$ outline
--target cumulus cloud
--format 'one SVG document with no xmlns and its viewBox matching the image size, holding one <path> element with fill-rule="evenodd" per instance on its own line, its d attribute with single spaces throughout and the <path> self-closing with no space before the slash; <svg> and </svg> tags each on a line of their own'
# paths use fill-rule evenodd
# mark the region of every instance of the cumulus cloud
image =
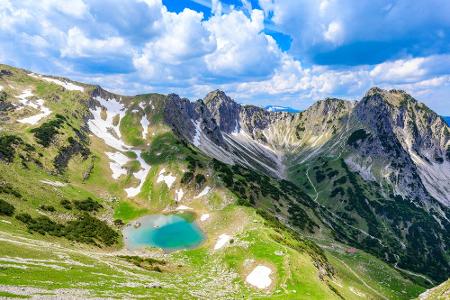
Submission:
<svg viewBox="0 0 450 300">
<path fill-rule="evenodd" d="M 260 0 L 259 4 L 264 10 L 267 16 L 277 29 L 293 37 L 292 53 L 306 55 L 313 61 L 318 53 L 332 51 L 348 45 L 348 48 L 343 48 L 339 55 L 334 55 L 334 62 L 348 65 L 352 62 L 351 58 L 343 59 L 342 53 L 346 52 L 350 56 L 356 52 L 350 47 L 355 44 L 359 47 L 367 45 L 365 61 L 372 63 L 370 52 L 380 52 L 377 63 L 385 60 L 399 58 L 405 54 L 420 56 L 435 54 L 450 50 L 450 20 L 448 16 L 450 9 L 450 2 L 445 0 L 414 1 L 404 0 L 391 1 L 387 0 L 365 1 L 339 0 Z M 389 48 L 387 52 L 384 48 Z M 364 61 L 364 57 L 359 59 Z"/>
<path fill-rule="evenodd" d="M 124 50 L 125 46 L 125 42 L 123 38 L 119 37 L 110 37 L 103 39 L 95 39 L 89 38 L 77 27 L 72 27 L 67 33 L 67 40 L 64 46 L 60 51 L 62 57 L 86 57 L 98 54 L 108 54 L 120 52 Z"/>
<path fill-rule="evenodd" d="M 263 33 L 264 25 L 264 16 L 262 10 L 252 10 L 249 18 L 241 11 L 233 11 L 228 14 L 216 15 L 206 22 L 207 28 L 215 38 L 217 43 L 217 50 L 205 57 L 208 70 L 216 76 L 225 77 L 266 76 L 272 73 L 273 69 L 279 63 L 280 52 L 279 48 L 273 38 Z"/>
<path fill-rule="evenodd" d="M 441 0 L 431 0 L 428 4 L 399 0 L 392 4 L 387 0 L 357 2 L 348 0 L 260 0 L 258 4 L 245 0 L 234 6 L 218 1 L 197 0 L 193 1 L 211 9 L 209 15 L 187 8 L 175 12 L 171 11 L 159 0 L 96 0 L 84 1 L 28 0 L 18 1 L 2 0 L 0 4 L 0 39 L 9 43 L 0 43 L 0 62 L 30 69 L 34 71 L 71 77 L 82 81 L 100 84 L 111 90 L 125 94 L 152 92 L 168 93 L 173 92 L 195 99 L 203 96 L 212 89 L 221 88 L 240 101 L 256 104 L 278 104 L 304 108 L 314 100 L 329 96 L 357 99 L 371 86 L 376 85 L 387 88 L 403 88 L 422 98 L 433 108 L 450 114 L 450 56 L 445 48 L 450 37 L 449 2 Z M 273 32 L 287 34 L 292 40 L 292 47 L 280 47 L 280 41 Z M 317 62 L 317 57 L 325 53 L 334 60 L 329 63 Z M 364 61 L 342 61 L 343 57 L 357 58 L 362 57 Z M 381 57 L 378 61 L 366 62 L 364 58 Z M 390 55 L 379 56 L 380 47 Z M 441 5 L 439 10 L 433 9 L 437 4 Z M 418 40 L 428 45 L 422 47 Z"/>
</svg>

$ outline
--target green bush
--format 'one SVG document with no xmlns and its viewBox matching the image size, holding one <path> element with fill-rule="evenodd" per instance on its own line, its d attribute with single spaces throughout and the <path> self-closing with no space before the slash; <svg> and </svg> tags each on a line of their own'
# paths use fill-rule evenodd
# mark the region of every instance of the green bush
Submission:
<svg viewBox="0 0 450 300">
<path fill-rule="evenodd" d="M 22 197 L 21 193 L 17 191 L 8 183 L 4 182 L 0 182 L 0 193 L 3 193 L 12 195 L 16 197 L 17 198 L 22 198 Z"/>
<path fill-rule="evenodd" d="M 0 102 L 2 102 L 6 100 L 8 95 L 7 94 L 5 91 L 0 91 Z"/>
<path fill-rule="evenodd" d="M 118 242 L 119 234 L 111 228 L 104 222 L 96 218 L 91 216 L 86 213 L 76 220 L 70 221 L 64 225 L 55 222 L 46 216 L 40 216 L 36 218 L 32 218 L 29 214 L 25 213 L 17 214 L 15 218 L 24 223 L 30 231 L 39 233 L 44 235 L 48 234 L 53 236 L 64 237 L 70 240 L 95 245 L 99 247 L 102 245 L 110 246 L 115 244 Z"/>
<path fill-rule="evenodd" d="M 52 120 L 42 124 L 41 126 L 33 129 L 30 131 L 35 134 L 34 135 L 37 140 L 38 143 L 45 147 L 49 146 L 53 140 L 54 136 L 59 132 L 58 129 L 62 127 L 64 123 L 65 119 L 65 117 L 60 115 L 56 115 L 56 118 Z"/>
<path fill-rule="evenodd" d="M 185 172 L 183 175 L 182 179 L 181 177 L 181 183 L 184 184 L 189 184 L 192 180 L 194 178 L 194 174 L 191 172 Z"/>
<path fill-rule="evenodd" d="M 95 211 L 96 212 L 103 207 L 101 204 L 92 199 L 92 198 L 89 197 L 85 200 L 79 201 L 77 200 L 73 201 L 73 203 L 76 209 L 83 211 L 91 212 Z"/>
<path fill-rule="evenodd" d="M 72 208 L 72 204 L 69 200 L 65 199 L 64 199 L 60 201 L 61 206 L 68 210 L 71 210 Z"/>
<path fill-rule="evenodd" d="M 13 135 L 2 135 L 4 136 L 0 136 L 0 160 L 2 160 L 8 162 L 12 162 L 14 158 L 15 154 L 15 147 L 23 143 L 23 141 L 20 137 Z"/>
<path fill-rule="evenodd" d="M 11 204 L 1 199 L 0 200 L 0 215 L 4 215 L 9 216 L 13 215 L 14 211 L 15 211 L 15 207 Z"/>
<path fill-rule="evenodd" d="M 195 182 L 198 187 L 202 187 L 202 186 L 206 181 L 206 177 L 202 174 L 197 174 L 195 177 Z"/>
<path fill-rule="evenodd" d="M 110 246 L 118 242 L 119 234 L 108 226 L 106 223 L 98 219 L 87 214 L 82 215 L 78 220 L 71 221 L 66 224 L 65 233 L 65 237 L 72 240 L 89 244 L 93 244 L 99 246 L 97 240 L 107 246 Z"/>
<path fill-rule="evenodd" d="M 137 256 L 127 256 L 123 255 L 125 256 L 118 256 L 121 258 L 137 266 L 150 271 L 162 272 L 163 270 L 159 267 L 166 265 L 165 261 L 152 258 L 144 258 Z"/>
<path fill-rule="evenodd" d="M 41 205 L 39 208 L 42 210 L 50 212 L 53 212 L 57 210 L 53 207 L 55 206 L 47 205 Z"/>
</svg>

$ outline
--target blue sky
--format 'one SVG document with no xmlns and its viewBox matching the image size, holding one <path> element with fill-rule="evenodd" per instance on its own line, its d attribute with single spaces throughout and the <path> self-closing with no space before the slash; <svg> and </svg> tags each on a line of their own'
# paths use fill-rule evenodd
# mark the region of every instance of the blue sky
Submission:
<svg viewBox="0 0 450 300">
<path fill-rule="evenodd" d="M 127 95 L 150 92 L 175 93 L 191 99 L 201 98 L 211 90 L 220 88 L 242 103 L 250 103 L 263 106 L 270 104 L 290 106 L 303 110 L 315 101 L 328 96 L 359 100 L 371 86 L 404 89 L 439 113 L 450 116 L 450 1 L 446 0 L 230 0 L 40 0 L 0 0 L 0 62 L 44 73 L 65 76 L 84 82 L 99 84 L 110 90 Z"/>
</svg>

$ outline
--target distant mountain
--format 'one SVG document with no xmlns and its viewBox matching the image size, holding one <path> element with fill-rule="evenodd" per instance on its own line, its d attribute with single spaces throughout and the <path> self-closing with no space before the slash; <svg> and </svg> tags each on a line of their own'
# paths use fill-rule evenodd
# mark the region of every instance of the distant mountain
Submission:
<svg viewBox="0 0 450 300">
<path fill-rule="evenodd" d="M 442 117 L 446 123 L 450 126 L 450 116 L 442 116 Z"/>
<path fill-rule="evenodd" d="M 283 106 L 271 105 L 269 105 L 265 107 L 265 111 L 266 110 L 270 112 L 282 112 L 297 113 L 301 111 L 299 110 L 294 108 Z"/>
</svg>

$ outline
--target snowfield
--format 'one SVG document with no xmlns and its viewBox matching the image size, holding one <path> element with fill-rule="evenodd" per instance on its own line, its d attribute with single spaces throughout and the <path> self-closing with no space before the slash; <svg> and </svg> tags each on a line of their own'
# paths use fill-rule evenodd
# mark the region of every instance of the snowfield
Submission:
<svg viewBox="0 0 450 300">
<path fill-rule="evenodd" d="M 214 247 L 214 250 L 218 250 L 222 248 L 227 244 L 228 244 L 232 237 L 227 234 L 221 234 Z"/>
<path fill-rule="evenodd" d="M 176 177 L 171 175 L 171 173 L 167 174 L 169 175 L 164 175 L 164 174 L 166 171 L 164 167 L 159 173 L 159 175 L 157 179 L 157 183 L 164 182 L 168 186 L 169 190 L 175 181 L 176 179 Z"/>
<path fill-rule="evenodd" d="M 195 199 L 205 196 L 210 192 L 211 188 L 212 187 L 206 186 L 199 194 L 194 197 Z"/>
<path fill-rule="evenodd" d="M 67 90 L 74 91 L 79 91 L 83 92 L 84 90 L 84 88 L 71 82 L 58 80 L 58 79 L 46 77 L 41 75 L 36 75 L 38 74 L 31 73 L 30 76 L 35 78 L 40 79 L 59 85 L 63 87 Z"/>
<path fill-rule="evenodd" d="M 142 127 L 143 127 L 142 135 L 143 139 L 146 139 L 148 132 L 149 122 L 145 114 L 144 115 L 143 117 L 142 117 L 140 122 Z"/>
<path fill-rule="evenodd" d="M 176 210 L 180 211 L 187 210 L 192 210 L 192 208 L 184 205 L 181 205 L 177 207 Z"/>
<path fill-rule="evenodd" d="M 209 219 L 210 215 L 208 214 L 202 214 L 200 218 L 200 221 L 204 222 L 205 221 Z"/>
<path fill-rule="evenodd" d="M 40 99 L 34 100 L 29 100 L 28 98 L 34 95 L 33 94 L 30 90 L 25 90 L 16 98 L 18 98 L 23 107 L 27 106 L 40 111 L 38 114 L 18 120 L 19 123 L 35 125 L 42 119 L 48 116 L 52 113 L 52 111 L 44 105 L 44 100 Z"/>
<path fill-rule="evenodd" d="M 136 154 L 137 155 L 137 159 L 141 165 L 141 169 L 133 174 L 135 178 L 137 178 L 140 182 L 138 186 L 133 188 L 134 187 L 131 187 L 124 190 L 129 198 L 137 196 L 140 193 L 143 186 L 146 178 L 150 170 L 151 166 L 144 161 L 141 156 L 141 151 L 139 150 L 133 150 Z"/>
<path fill-rule="evenodd" d="M 181 201 L 184 195 L 184 192 L 182 188 L 178 189 L 175 192 L 175 201 Z"/>
<path fill-rule="evenodd" d="M 126 188 L 127 197 L 131 198 L 136 196 L 140 193 L 146 178 L 150 170 L 151 166 L 144 161 L 141 156 L 141 150 L 134 149 L 122 140 L 119 128 L 120 120 L 125 116 L 125 108 L 120 102 L 115 99 L 109 99 L 107 100 L 100 97 L 95 98 L 101 105 L 90 110 L 94 117 L 94 118 L 88 121 L 88 125 L 91 132 L 96 136 L 103 140 L 105 144 L 116 150 L 123 151 L 131 151 L 135 153 L 142 169 L 132 174 L 134 177 L 139 180 L 138 186 Z M 105 153 L 111 161 L 110 163 L 110 167 L 113 173 L 112 177 L 117 180 L 121 175 L 126 174 L 127 170 L 123 167 L 129 160 L 126 156 L 119 152 L 114 153 L 110 152 Z M 117 124 L 114 123 L 114 118 L 118 118 Z M 102 119 L 102 114 L 107 116 Z"/>
<path fill-rule="evenodd" d="M 105 152 L 105 153 L 111 161 L 110 164 L 111 172 L 112 170 L 112 175 L 113 179 L 117 179 L 121 176 L 127 174 L 127 169 L 122 166 L 125 166 L 128 162 L 129 160 L 130 159 L 120 152 Z"/>
<path fill-rule="evenodd" d="M 246 277 L 246 282 L 255 287 L 259 289 L 265 289 L 271 286 L 272 281 L 270 277 L 271 272 L 273 271 L 271 269 L 267 267 L 262 265 L 258 265 L 258 266 L 254 268 L 252 272 Z"/>
</svg>

